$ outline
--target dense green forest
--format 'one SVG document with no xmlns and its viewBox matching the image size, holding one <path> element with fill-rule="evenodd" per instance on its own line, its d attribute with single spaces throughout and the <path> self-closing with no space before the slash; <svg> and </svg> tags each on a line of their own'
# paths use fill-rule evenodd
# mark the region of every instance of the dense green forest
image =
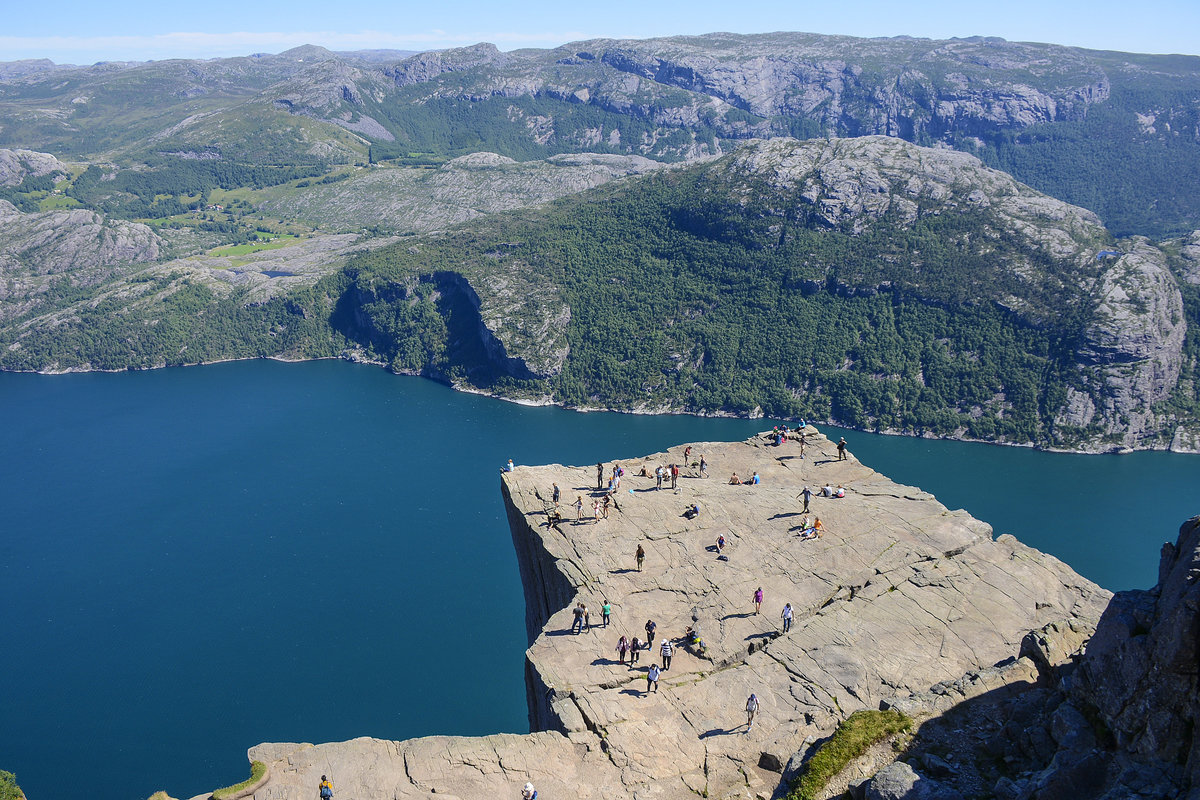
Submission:
<svg viewBox="0 0 1200 800">
<path fill-rule="evenodd" d="M 1019 441 L 1054 441 L 1083 433 L 1055 429 L 1051 418 L 1064 401 L 1082 307 L 1071 294 L 1031 295 L 1027 318 L 989 301 L 1006 291 L 995 253 L 988 260 L 955 245 L 988 224 L 986 216 L 940 215 L 904 229 L 885 221 L 861 236 L 798 223 L 772 243 L 745 221 L 756 217 L 699 198 L 696 170 L 641 180 L 634 192 L 611 191 L 558 203 L 548 212 L 522 212 L 463 229 L 415 248 L 396 246 L 356 258 L 347 269 L 357 296 L 369 298 L 357 319 L 368 325 L 343 330 L 396 370 L 421 370 L 483 384 L 505 394 L 549 395 L 568 405 L 628 408 L 644 406 L 838 420 L 849 425 Z M 456 362 L 451 355 L 455 332 L 439 311 L 435 275 L 448 270 L 470 276 L 505 266 L 559 286 L 573 313 L 567 332 L 571 352 L 560 373 L 544 379 L 495 378 L 483 362 Z M 921 271 L 881 266 L 891 254 L 920 253 Z M 1022 247 L 1016 240 L 1000 242 L 1000 249 Z M 891 285 L 876 288 L 885 274 Z"/>
<path fill-rule="evenodd" d="M 232 162 L 217 158 L 191 159 L 160 157 L 151 160 L 144 168 L 109 171 L 93 164 L 72 182 L 67 194 L 86 207 L 101 211 L 111 216 L 130 219 L 164 218 L 202 207 L 213 189 L 258 188 L 277 185 L 301 178 L 310 178 L 327 173 L 328 167 L 320 164 L 267 166 Z"/>
<path fill-rule="evenodd" d="M 176 274 L 144 276 L 131 282 L 134 289 L 141 289 L 146 302 L 131 305 L 126 297 L 108 296 L 95 303 L 77 303 L 52 329 L 37 336 L 21 336 L 12 326 L 0 335 L 0 367 L 10 370 L 79 369 L 117 370 L 193 364 L 229 359 L 276 356 L 310 358 L 338 355 L 346 344 L 328 325 L 334 302 L 344 289 L 339 275 L 287 298 L 273 298 L 264 303 L 249 303 L 244 289 L 221 296 L 208 287 Z M 58 305 L 66 305 L 86 291 L 64 287 Z"/>
</svg>

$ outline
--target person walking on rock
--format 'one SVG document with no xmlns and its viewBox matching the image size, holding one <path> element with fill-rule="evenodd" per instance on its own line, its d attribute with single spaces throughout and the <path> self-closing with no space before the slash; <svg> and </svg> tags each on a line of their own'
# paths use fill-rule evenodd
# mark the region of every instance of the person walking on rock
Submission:
<svg viewBox="0 0 1200 800">
<path fill-rule="evenodd" d="M 699 473 L 700 477 L 707 477 L 707 463 L 704 455 L 701 453 L 699 464 Z"/>
<path fill-rule="evenodd" d="M 531 782 L 527 782 L 522 789 L 521 794 L 522 800 L 537 800 L 538 796 L 538 793 Z"/>
<path fill-rule="evenodd" d="M 746 733 L 748 734 L 752 729 L 755 717 L 759 708 L 759 700 L 756 694 L 751 693 L 747 700 L 745 709 L 747 714 L 747 728 Z"/>
<path fill-rule="evenodd" d="M 806 514 L 809 513 L 809 506 L 811 498 L 813 494 L 809 486 L 806 485 L 798 497 L 803 500 L 803 506 L 802 513 Z"/>
<path fill-rule="evenodd" d="M 635 636 L 630 643 L 630 668 L 639 661 L 642 644 L 639 639 Z"/>
<path fill-rule="evenodd" d="M 581 601 L 573 610 L 573 620 L 571 630 L 572 634 L 582 633 L 584 617 L 584 607 Z"/>
<path fill-rule="evenodd" d="M 673 646 L 669 639 L 663 637 L 660 648 L 660 653 L 663 663 L 662 671 L 669 671 L 674 650 Z"/>
<path fill-rule="evenodd" d="M 333 800 L 333 789 L 332 784 L 328 779 L 326 775 L 322 775 L 319 785 L 319 797 L 323 800 Z"/>
<path fill-rule="evenodd" d="M 641 572 L 645 556 L 645 552 L 643 546 L 639 543 L 635 554 L 636 560 L 637 570 Z"/>
<path fill-rule="evenodd" d="M 629 651 L 629 642 L 625 635 L 621 635 L 617 644 L 617 651 L 619 655 L 619 664 L 624 665 L 626 656 Z"/>
<path fill-rule="evenodd" d="M 656 623 L 652 620 L 647 620 L 647 621 L 644 627 L 647 634 L 647 645 L 648 647 L 652 646 L 656 629 Z"/>
<path fill-rule="evenodd" d="M 658 684 L 661 672 L 657 664 L 652 664 L 647 673 L 647 694 L 652 691 L 657 692 Z"/>
<path fill-rule="evenodd" d="M 838 458 L 839 461 L 846 460 L 846 440 L 842 437 L 839 442 L 837 446 Z"/>
<path fill-rule="evenodd" d="M 759 614 L 764 595 L 761 587 L 758 587 L 754 593 L 753 598 L 755 606 L 755 615 Z"/>
<path fill-rule="evenodd" d="M 601 608 L 602 614 L 602 623 L 604 628 L 608 627 L 611 615 L 611 603 L 606 599 Z"/>
<path fill-rule="evenodd" d="M 783 632 L 784 634 L 788 633 L 792 625 L 794 613 L 790 603 L 786 603 L 784 607 L 781 615 L 783 623 Z"/>
</svg>

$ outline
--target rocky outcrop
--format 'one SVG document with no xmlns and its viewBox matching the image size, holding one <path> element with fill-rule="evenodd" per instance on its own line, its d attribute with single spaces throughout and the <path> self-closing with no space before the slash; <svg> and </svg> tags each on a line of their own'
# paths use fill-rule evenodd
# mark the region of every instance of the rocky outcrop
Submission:
<svg viewBox="0 0 1200 800">
<path fill-rule="evenodd" d="M 51 154 L 25 150 L 0 149 L 0 186 L 17 186 L 27 177 L 54 174 L 67 174 L 68 170 L 58 159 Z"/>
<path fill-rule="evenodd" d="M 0 200 L 0 270 L 6 271 L 22 267 L 38 274 L 52 274 L 64 271 L 154 261 L 159 255 L 160 239 L 147 225 L 119 220 L 108 220 L 93 212 L 81 210 L 47 212 L 24 214 L 6 201 Z"/>
<path fill-rule="evenodd" d="M 1200 739 L 1195 734 L 1200 717 L 1200 516 L 1182 525 L 1177 542 L 1163 545 L 1158 585 L 1151 590 L 1123 592 L 1115 596 L 1104 614 L 1081 662 L 1070 698 L 1083 708 L 1094 709 L 1115 741 L 1116 748 L 1132 761 L 1169 771 L 1186 785 L 1200 788 Z"/>
<path fill-rule="evenodd" d="M 770 797 L 780 785 L 782 767 L 854 710 L 906 701 L 941 686 L 1002 688 L 1037 671 L 1030 658 L 1018 658 L 1027 633 L 1055 624 L 1065 630 L 1093 625 L 1110 596 L 1057 561 L 1005 535 L 993 541 L 990 528 L 961 511 L 949 511 L 924 491 L 894 483 L 852 458 L 839 462 L 833 445 L 810 428 L 804 458 L 794 441 L 775 448 L 761 438 L 738 444 L 694 444 L 677 489 L 655 489 L 655 479 L 640 476 L 642 466 L 685 462 L 683 447 L 622 463 L 626 472 L 606 519 L 575 521 L 574 497 L 594 498 L 595 467 L 521 467 L 503 476 L 502 486 L 527 598 L 527 677 L 532 733 L 526 736 L 432 737 L 400 743 L 366 739 L 323 745 L 260 745 L 250 755 L 271 764 L 271 778 L 256 799 L 306 796 L 324 770 L 337 772 L 341 790 L 356 798 L 493 797 L 509 795 L 529 779 L 548 797 Z M 811 511 L 823 522 L 824 536 L 806 541 L 799 534 L 802 518 L 796 495 L 804 485 L 845 484 L 846 499 L 813 498 Z M 655 643 L 634 667 L 615 663 L 619 635 L 643 637 L 646 618 L 657 621 Z M 658 643 L 663 637 L 677 641 L 677 653 L 655 692 L 647 692 L 646 667 L 661 660 Z M 570 605 L 586 602 L 593 628 L 572 636 Z M 564 487 L 563 520 L 547 516 L 551 483 Z M 743 704 L 752 691 L 763 701 L 754 727 L 746 728 Z M 706 647 L 702 653 L 682 640 L 686 626 L 699 627 Z M 781 634 L 779 617 L 785 602 L 795 609 L 795 626 Z M 729 485 L 728 473 L 761 475 L 760 485 Z M 612 623 L 600 629 L 600 605 L 612 603 Z M 703 453 L 713 477 L 698 477 L 695 463 Z M 633 559 L 639 543 L 648 553 L 640 570 Z M 1004 661 L 1024 665 L 1007 673 L 992 666 Z M 756 614 L 753 594 L 760 586 L 766 598 Z M 714 544 L 720 534 L 728 543 L 721 553 Z M 699 515 L 682 514 L 696 504 Z"/>
<path fill-rule="evenodd" d="M 912 779 L 911 788 L 936 785 L 962 796 L 992 796 L 1006 800 L 1049 800 L 1065 797 L 1093 800 L 1125 798 L 1193 798 L 1200 789 L 1200 750 L 1193 732 L 1200 717 L 1200 689 L 1197 666 L 1200 661 L 1200 520 L 1197 516 L 1183 525 L 1176 542 L 1163 545 L 1159 583 L 1152 590 L 1123 592 L 1113 598 L 1090 637 L 1083 631 L 1054 625 L 1028 636 L 1021 659 L 998 668 L 1013 671 L 1027 660 L 1037 671 L 1024 681 L 1010 681 L 1001 689 L 962 695 L 940 706 L 936 698 L 917 699 L 916 711 L 924 711 L 932 699 L 934 710 L 902 757 L 907 765 L 889 767 L 864 785 L 866 796 L 884 796 L 900 777 Z"/>
<path fill-rule="evenodd" d="M 554 156 L 545 160 L 519 162 L 491 153 L 476 153 L 451 160 L 435 170 L 393 169 L 373 169 L 336 183 L 314 186 L 304 193 L 293 193 L 266 201 L 262 208 L 268 213 L 304 221 L 327 230 L 350 231 L 373 228 L 399 232 L 428 232 L 492 213 L 539 204 L 626 177 L 660 169 L 663 165 L 642 157 L 592 154 Z"/>
<path fill-rule="evenodd" d="M 1099 278 L 1094 309 L 1075 356 L 1083 388 L 1069 388 L 1065 408 L 1059 419 L 1062 424 L 1085 428 L 1095 423 L 1100 427 L 1099 440 L 1126 447 L 1136 446 L 1159 431 L 1163 422 L 1157 418 L 1153 407 L 1167 397 L 1177 384 L 1183 363 L 1183 346 L 1187 328 L 1179 287 L 1166 264 L 1162 251 L 1143 240 L 1135 240 L 1128 252 L 1111 261 Z"/>
</svg>

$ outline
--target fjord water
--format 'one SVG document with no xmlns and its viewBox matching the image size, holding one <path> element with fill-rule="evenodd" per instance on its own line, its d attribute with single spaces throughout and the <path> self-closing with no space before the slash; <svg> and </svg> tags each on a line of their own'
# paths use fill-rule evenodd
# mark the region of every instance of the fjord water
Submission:
<svg viewBox="0 0 1200 800">
<path fill-rule="evenodd" d="M 147 372 L 53 376 L 0 374 L 0 641 L 5 649 L 0 669 L 0 769 L 12 770 L 33 800 L 130 800 L 163 789 L 185 798 L 246 777 L 245 747 L 264 741 L 332 741 L 367 735 L 385 738 L 527 730 L 523 679 L 524 607 L 517 567 L 498 488 L 502 462 L 584 464 L 653 452 L 684 441 L 740 440 L 771 424 L 761 421 L 577 413 L 503 403 L 369 367 L 329 361 L 292 364 L 259 361 Z M 876 436 L 829 428 L 828 436 L 846 435 L 854 455 L 900 482 L 917 485 L 1064 560 L 1110 589 L 1153 584 L 1159 547 L 1196 508 L 1200 458 L 1149 452 L 1120 457 L 1075 456 L 974 444 Z"/>
</svg>

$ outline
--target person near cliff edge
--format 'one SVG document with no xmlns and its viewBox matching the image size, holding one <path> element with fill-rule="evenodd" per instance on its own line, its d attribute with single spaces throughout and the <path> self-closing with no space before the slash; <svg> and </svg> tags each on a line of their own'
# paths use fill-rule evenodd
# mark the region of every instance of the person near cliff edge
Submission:
<svg viewBox="0 0 1200 800">
<path fill-rule="evenodd" d="M 842 437 L 839 442 L 837 446 L 838 458 L 839 461 L 846 460 L 846 440 Z"/>
<path fill-rule="evenodd" d="M 596 467 L 597 475 L 597 484 L 596 489 L 599 490 L 602 488 L 604 471 L 603 463 L 597 463 Z"/>
<path fill-rule="evenodd" d="M 538 793 L 531 782 L 527 782 L 523 787 L 521 791 L 521 796 L 522 800 L 537 800 Z"/>
<path fill-rule="evenodd" d="M 326 775 L 322 775 L 319 785 L 319 797 L 323 800 L 332 800 L 333 796 L 333 789 L 332 784 L 328 779 Z"/>
</svg>

